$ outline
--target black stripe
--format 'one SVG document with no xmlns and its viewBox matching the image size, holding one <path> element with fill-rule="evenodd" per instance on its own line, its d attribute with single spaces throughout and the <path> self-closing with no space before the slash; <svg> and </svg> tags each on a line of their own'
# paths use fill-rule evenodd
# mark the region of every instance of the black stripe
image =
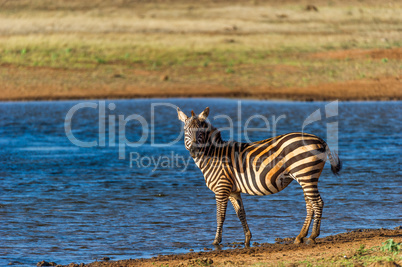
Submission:
<svg viewBox="0 0 402 267">
<path fill-rule="evenodd" d="M 297 175 L 297 178 L 305 177 L 306 176 L 310 176 L 314 174 L 322 172 L 321 171 L 321 169 L 316 169 L 314 170 L 313 170 Z"/>
<path fill-rule="evenodd" d="M 323 161 L 319 159 L 320 160 L 313 161 L 315 162 L 310 162 L 302 164 L 292 169 L 290 169 L 289 173 L 293 173 L 292 174 L 304 169 L 310 167 L 317 165 L 323 162 Z"/>
</svg>

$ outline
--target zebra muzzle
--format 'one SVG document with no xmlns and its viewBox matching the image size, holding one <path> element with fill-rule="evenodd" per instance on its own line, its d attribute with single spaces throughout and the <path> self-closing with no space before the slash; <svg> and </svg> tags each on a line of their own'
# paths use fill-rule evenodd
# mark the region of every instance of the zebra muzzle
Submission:
<svg viewBox="0 0 402 267">
<path fill-rule="evenodd" d="M 191 146 L 189 150 L 191 157 L 195 158 L 197 156 L 198 150 L 195 146 Z"/>
</svg>

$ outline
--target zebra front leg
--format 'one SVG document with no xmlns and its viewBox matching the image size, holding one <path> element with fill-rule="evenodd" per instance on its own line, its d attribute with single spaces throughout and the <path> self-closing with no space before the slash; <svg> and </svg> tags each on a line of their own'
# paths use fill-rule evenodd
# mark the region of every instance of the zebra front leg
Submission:
<svg viewBox="0 0 402 267">
<path fill-rule="evenodd" d="M 238 217 L 242 224 L 245 236 L 245 246 L 248 247 L 250 246 L 250 241 L 252 237 L 251 231 L 250 231 L 247 223 L 245 210 L 243 204 L 240 193 L 231 193 L 229 197 L 229 199 L 231 202 L 235 210 Z"/>
<path fill-rule="evenodd" d="M 226 194 L 219 194 L 217 193 L 215 197 L 216 197 L 217 211 L 217 226 L 216 235 L 214 240 L 213 245 L 218 245 L 221 243 L 222 239 L 222 231 L 223 225 L 225 218 L 228 200 L 228 195 Z"/>
<path fill-rule="evenodd" d="M 300 233 L 296 238 L 294 242 L 296 244 L 303 243 L 303 238 L 307 236 L 310 225 L 314 214 L 314 211 L 312 206 L 309 200 L 306 195 L 305 193 L 304 196 L 306 204 L 307 215 L 304 223 Z"/>
</svg>

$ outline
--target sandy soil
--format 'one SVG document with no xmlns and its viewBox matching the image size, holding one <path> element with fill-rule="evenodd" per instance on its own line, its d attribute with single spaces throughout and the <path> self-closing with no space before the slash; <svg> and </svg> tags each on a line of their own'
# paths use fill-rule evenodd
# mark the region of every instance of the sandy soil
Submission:
<svg viewBox="0 0 402 267">
<path fill-rule="evenodd" d="M 200 252 L 192 252 L 185 254 L 160 256 L 149 259 L 135 259 L 116 261 L 102 261 L 94 262 L 84 266 L 97 267 L 102 266 L 115 267 L 120 266 L 124 267 L 135 266 L 243 266 L 248 266 L 252 265 L 259 266 L 310 266 L 315 265 L 326 266 L 330 265 L 341 266 L 362 266 L 362 264 L 373 266 L 398 266 L 402 265 L 401 256 L 397 257 L 393 260 L 384 261 L 378 256 L 382 253 L 379 248 L 387 239 L 392 239 L 397 243 L 402 242 L 402 228 L 398 227 L 393 230 L 382 229 L 370 230 L 357 230 L 332 236 L 317 239 L 317 244 L 313 245 L 297 244 L 292 244 L 293 239 L 286 239 L 280 240 L 275 244 L 255 244 L 250 248 L 246 249 L 241 245 L 233 245 L 233 247 L 241 247 L 227 250 Z M 372 257 L 373 261 L 367 261 L 368 257 Z M 365 250 L 360 249 L 364 246 Z M 74 266 L 73 263 L 68 266 Z"/>
<path fill-rule="evenodd" d="M 4 85 L 0 97 L 0 101 L 60 100 L 81 99 L 110 99 L 143 98 L 161 98 L 184 97 L 217 97 L 240 98 L 267 99 L 296 100 L 304 101 L 339 100 L 345 101 L 352 100 L 402 100 L 402 76 L 397 77 L 387 77 L 357 80 L 333 83 L 327 83 L 311 86 L 304 87 L 274 88 L 261 86 L 244 88 L 232 88 L 221 85 L 207 84 L 198 84 L 190 85 L 170 83 L 157 85 L 128 85 L 117 88 L 113 88 L 116 86 L 105 84 L 98 84 L 87 87 L 85 89 L 76 87 L 66 89 L 57 83 L 43 85 L 39 83 L 38 86 L 15 87 L 9 84 Z M 44 71 L 46 75 L 57 71 L 52 71 L 34 70 L 39 76 Z"/>
</svg>

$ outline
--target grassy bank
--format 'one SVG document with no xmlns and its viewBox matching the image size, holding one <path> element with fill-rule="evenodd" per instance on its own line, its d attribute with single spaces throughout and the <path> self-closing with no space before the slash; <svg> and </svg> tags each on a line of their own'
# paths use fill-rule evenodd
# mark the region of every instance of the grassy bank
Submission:
<svg viewBox="0 0 402 267">
<path fill-rule="evenodd" d="M 366 247 L 366 245 L 362 244 L 356 249 L 348 249 L 343 251 L 337 255 L 334 255 L 330 257 L 324 257 L 320 259 L 313 258 L 309 259 L 309 258 L 294 263 L 299 266 L 398 266 L 402 261 L 402 254 L 401 256 L 402 246 L 400 243 L 396 243 L 393 239 L 389 239 L 375 246 Z M 284 266 L 291 265 L 291 262 L 284 261 L 279 264 L 279 266 Z M 271 266 L 271 265 L 264 263 L 258 263 L 253 266 Z"/>
</svg>

